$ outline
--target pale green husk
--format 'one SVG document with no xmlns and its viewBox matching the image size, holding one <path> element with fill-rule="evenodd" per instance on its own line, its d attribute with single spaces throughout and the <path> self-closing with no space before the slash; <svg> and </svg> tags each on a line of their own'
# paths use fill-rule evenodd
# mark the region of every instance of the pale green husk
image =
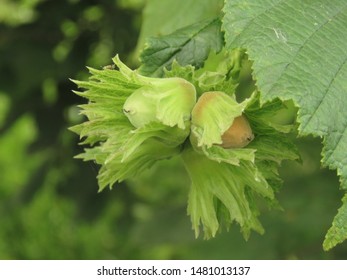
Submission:
<svg viewBox="0 0 347 280">
<path fill-rule="evenodd" d="M 277 99 L 260 106 L 259 93 L 255 92 L 250 98 L 241 103 L 236 103 L 233 93 L 238 82 L 228 79 L 232 69 L 226 68 L 221 73 L 211 71 L 205 75 L 195 75 L 194 67 L 181 67 L 176 63 L 170 71 L 166 71 L 167 78 L 151 78 L 142 76 L 130 69 L 115 56 L 114 61 L 119 70 L 104 69 L 100 70 L 89 68 L 92 75 L 88 81 L 74 81 L 83 90 L 75 93 L 88 99 L 88 103 L 81 106 L 81 113 L 88 117 L 85 122 L 70 129 L 79 134 L 82 140 L 81 144 L 90 145 L 77 158 L 94 161 L 101 166 L 98 176 L 100 190 L 137 175 L 160 160 L 167 159 L 180 154 L 192 182 L 188 200 L 188 211 L 197 237 L 202 227 L 206 238 L 213 237 L 224 226 L 228 229 L 233 221 L 238 223 L 245 238 L 249 236 L 252 229 L 262 234 L 263 229 L 258 218 L 259 213 L 255 197 L 263 197 L 270 206 L 277 205 L 274 195 L 281 183 L 277 169 L 282 160 L 289 159 L 293 160 L 298 159 L 297 149 L 285 135 L 291 128 L 272 122 L 273 115 L 283 108 L 283 103 Z M 246 148 L 225 149 L 220 146 L 221 136 L 233 122 L 234 118 L 244 113 L 250 122 L 255 138 Z M 200 111 L 195 108 L 196 96 L 203 96 L 203 91 L 215 91 L 217 88 L 228 92 L 216 91 L 212 102 Z M 237 63 L 229 67 L 240 67 Z"/>
<path fill-rule="evenodd" d="M 89 103 L 79 106 L 82 108 L 81 113 L 87 117 L 87 121 L 71 128 L 74 132 L 78 133 L 83 140 L 80 144 L 88 144 L 92 146 L 76 157 L 86 160 L 92 160 L 101 165 L 98 177 L 100 190 L 131 177 L 135 176 L 154 164 L 158 160 L 169 158 L 180 153 L 181 146 L 190 134 L 190 112 L 195 102 L 195 88 L 188 82 L 180 78 L 157 79 L 145 77 L 130 69 L 116 56 L 113 60 L 119 70 L 104 69 L 100 70 L 89 68 L 92 75 L 88 81 L 73 81 L 85 91 L 75 93 L 88 99 Z M 152 104 L 149 109 L 153 110 L 152 115 L 144 114 L 139 116 L 139 120 L 135 121 L 122 110 L 128 99 L 140 92 L 143 96 L 140 103 L 146 100 Z M 135 102 L 130 99 L 129 104 Z"/>
</svg>

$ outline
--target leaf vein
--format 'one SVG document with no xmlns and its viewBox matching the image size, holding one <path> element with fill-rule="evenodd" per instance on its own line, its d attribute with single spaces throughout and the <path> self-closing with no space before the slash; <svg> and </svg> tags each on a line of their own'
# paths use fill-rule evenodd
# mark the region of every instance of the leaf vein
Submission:
<svg viewBox="0 0 347 280">
<path fill-rule="evenodd" d="M 215 19 L 209 22 L 194 33 L 187 38 L 188 39 L 182 42 L 184 43 L 176 46 L 169 46 L 162 48 L 157 51 L 153 52 L 152 55 L 154 55 L 166 49 L 171 49 L 169 48 L 176 49 L 172 54 L 169 55 L 169 56 L 163 63 L 159 64 L 159 65 L 155 71 L 152 72 L 155 73 L 160 69 L 166 65 L 167 63 L 172 61 L 176 54 L 180 52 L 184 47 L 186 47 L 189 42 L 190 42 L 199 34 L 214 24 L 219 20 L 219 18 L 215 18 Z"/>
<path fill-rule="evenodd" d="M 235 36 L 234 42 L 237 38 L 242 35 L 242 33 L 250 27 L 253 22 L 261 16 L 265 14 L 269 11 L 276 7 L 280 4 L 284 2 L 284 0 L 281 0 L 275 3 L 271 6 L 255 16 L 255 17 L 251 19 L 239 34 Z M 232 6 L 230 7 L 234 6 L 234 5 L 230 5 Z M 235 5 L 236 6 L 238 6 L 239 5 Z"/>
<path fill-rule="evenodd" d="M 343 10 L 347 8 L 347 2 L 343 9 L 339 10 L 338 12 L 333 15 L 333 17 L 329 18 L 315 29 L 314 32 L 304 40 L 303 44 L 299 47 L 292 57 L 292 59 L 287 63 L 286 64 L 278 77 L 277 81 L 273 83 L 271 87 L 268 90 L 268 92 L 271 92 L 274 87 L 278 85 L 279 81 L 283 76 L 289 65 L 291 65 L 296 58 L 299 54 L 303 47 L 307 45 L 307 43 L 317 32 L 321 30 L 321 28 L 331 21 L 332 18 L 334 18 L 340 14 Z"/>
<path fill-rule="evenodd" d="M 338 75 L 338 73 L 342 70 L 344 65 L 345 65 L 347 61 L 347 56 L 344 61 L 341 64 L 333 76 L 331 80 L 324 93 L 324 95 L 321 99 L 319 103 L 315 108 L 315 109 L 312 114 L 311 114 L 309 118 L 304 125 L 303 127 L 302 125 L 302 130 L 304 130 L 308 125 L 313 118 L 317 112 L 319 108 L 322 104 L 328 95 L 329 94 L 329 90 L 333 84 L 335 80 Z"/>
</svg>

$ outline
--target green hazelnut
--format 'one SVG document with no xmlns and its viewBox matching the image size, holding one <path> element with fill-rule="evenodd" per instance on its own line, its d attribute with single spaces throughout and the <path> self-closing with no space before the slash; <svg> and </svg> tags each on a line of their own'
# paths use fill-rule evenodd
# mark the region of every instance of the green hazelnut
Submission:
<svg viewBox="0 0 347 280">
<path fill-rule="evenodd" d="M 247 119 L 243 116 L 243 112 L 246 106 L 247 102 L 239 103 L 232 97 L 221 91 L 212 91 L 203 93 L 198 100 L 192 111 L 192 132 L 195 136 L 190 138 L 192 139 L 196 138 L 197 147 L 205 146 L 208 148 L 214 145 L 219 145 L 225 148 L 236 148 L 245 147 L 254 137 Z"/>
<path fill-rule="evenodd" d="M 148 78 L 142 77 L 144 85 L 135 91 L 128 97 L 123 106 L 123 111 L 133 125 L 137 128 L 141 127 L 153 121 L 160 122 L 165 125 L 172 127 L 176 125 L 182 129 L 186 128 L 187 121 L 190 122 L 192 108 L 194 107 L 196 100 L 196 91 L 194 86 L 187 81 L 181 78 Z"/>
<path fill-rule="evenodd" d="M 133 126 L 137 128 L 141 127 L 151 122 L 156 120 L 156 105 L 155 100 L 150 98 L 146 97 L 146 88 L 144 87 L 135 91 L 129 96 L 124 104 L 123 109 L 124 114 L 126 115 Z"/>
</svg>

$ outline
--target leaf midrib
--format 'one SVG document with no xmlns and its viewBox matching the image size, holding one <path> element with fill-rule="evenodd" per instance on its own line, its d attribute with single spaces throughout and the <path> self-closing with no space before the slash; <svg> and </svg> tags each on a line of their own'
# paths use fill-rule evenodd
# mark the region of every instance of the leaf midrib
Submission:
<svg viewBox="0 0 347 280">
<path fill-rule="evenodd" d="M 177 49 L 174 53 L 169 56 L 169 59 L 168 59 L 158 67 L 157 68 L 153 73 L 154 74 L 156 74 L 158 70 L 159 70 L 166 64 L 170 61 L 171 61 L 174 56 L 179 52 L 194 38 L 200 33 L 211 26 L 221 18 L 218 17 L 213 20 L 209 22 L 204 26 L 200 29 L 191 35 L 182 45 L 176 46 L 173 45 L 165 47 L 159 50 L 161 51 L 171 48 L 177 48 Z M 152 54 L 152 55 L 158 53 L 159 51 L 157 51 Z"/>
</svg>

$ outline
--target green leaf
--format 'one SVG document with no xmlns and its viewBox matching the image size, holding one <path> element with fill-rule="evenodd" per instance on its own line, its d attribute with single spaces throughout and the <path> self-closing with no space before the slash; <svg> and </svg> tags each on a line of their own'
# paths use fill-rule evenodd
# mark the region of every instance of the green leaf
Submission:
<svg viewBox="0 0 347 280">
<path fill-rule="evenodd" d="M 147 44 L 141 55 L 141 60 L 142 64 L 139 71 L 144 75 L 149 76 L 162 76 L 164 72 L 164 68 L 169 68 L 175 59 L 180 65 L 184 66 L 189 64 L 197 67 L 201 67 L 208 56 L 211 50 L 218 52 L 221 50 L 223 43 L 223 36 L 221 32 L 221 23 L 219 18 L 203 21 L 178 30 L 171 34 L 159 37 L 155 37 L 148 39 Z"/>
<path fill-rule="evenodd" d="M 347 196 L 346 194 L 342 200 L 343 203 L 333 221 L 332 226 L 328 231 L 324 240 L 323 245 L 324 250 L 329 250 L 336 246 L 337 244 L 342 243 L 346 238 L 347 240 L 347 222 L 346 224 L 347 216 Z"/>
<path fill-rule="evenodd" d="M 277 97 L 283 100 L 293 99 L 298 108 L 299 134 L 323 137 L 324 141 L 322 164 L 332 169 L 337 169 L 337 173 L 340 177 L 341 188 L 347 191 L 347 100 L 345 96 L 347 92 L 347 2 L 338 0 L 329 1 L 325 0 L 306 1 L 296 0 L 283 1 L 279 0 L 227 0 L 224 8 L 225 16 L 223 22 L 223 28 L 225 32 L 226 46 L 230 49 L 242 47 L 246 49 L 249 57 L 253 62 L 254 76 L 257 81 L 257 85 L 261 93 L 261 102 L 273 99 Z M 330 244 L 334 238 L 332 229 L 327 236 L 326 244 Z M 347 228 L 340 228 L 345 231 L 344 236 L 347 236 Z"/>
<path fill-rule="evenodd" d="M 143 12 L 143 21 L 141 25 L 141 29 L 135 53 L 135 57 L 143 49 L 146 39 L 150 37 L 167 35 L 177 30 L 182 28 L 204 20 L 218 16 L 221 12 L 221 7 L 222 9 L 224 0 L 164 0 L 166 1 L 158 0 L 147 1 L 146 6 Z"/>
</svg>

